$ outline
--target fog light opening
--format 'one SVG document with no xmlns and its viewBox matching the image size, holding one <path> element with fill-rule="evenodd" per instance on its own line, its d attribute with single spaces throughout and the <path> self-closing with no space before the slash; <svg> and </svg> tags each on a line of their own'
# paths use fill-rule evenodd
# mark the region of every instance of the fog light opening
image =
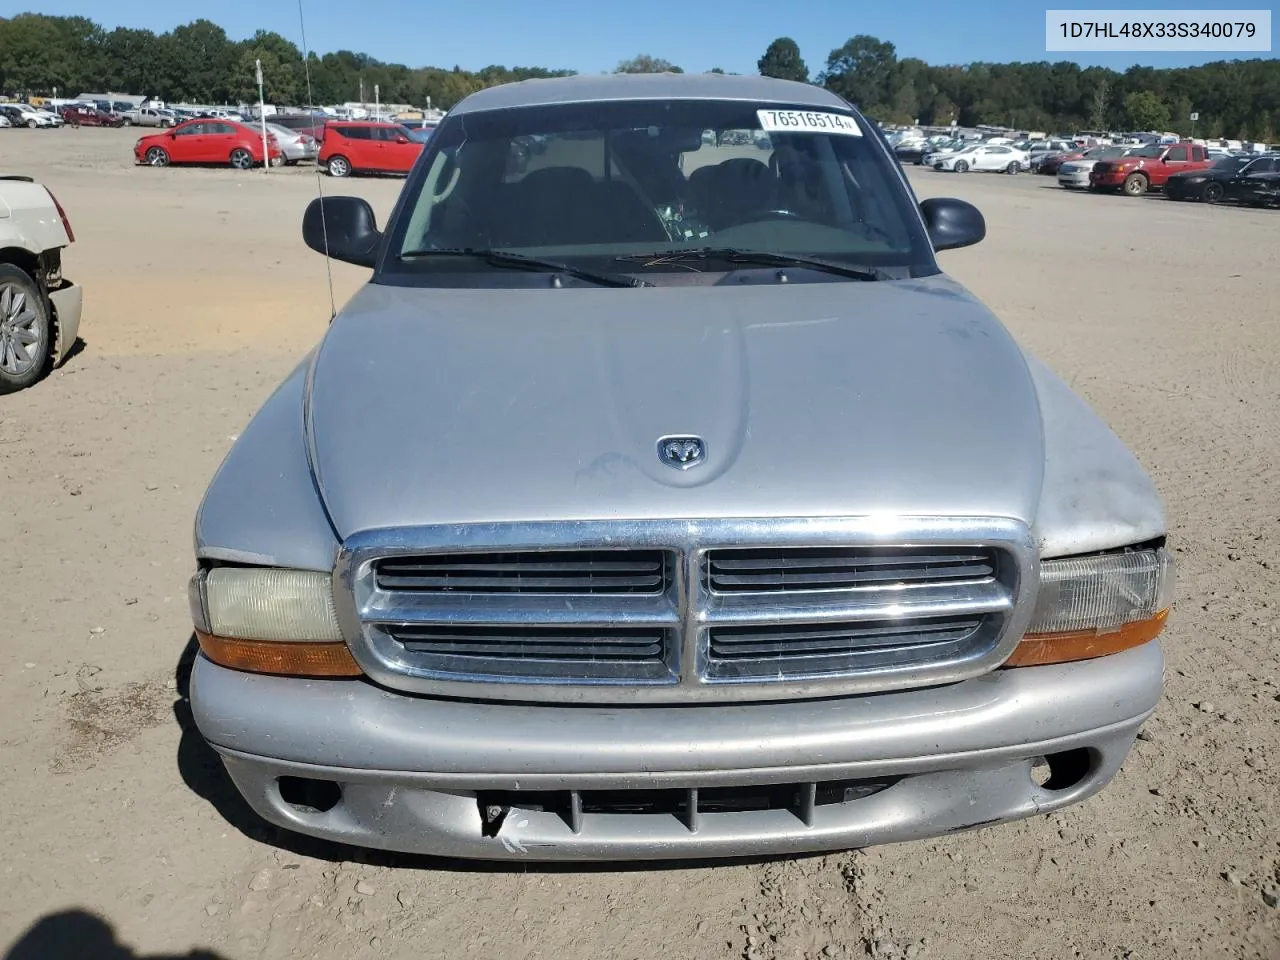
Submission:
<svg viewBox="0 0 1280 960">
<path fill-rule="evenodd" d="M 342 791 L 340 784 L 334 781 L 288 776 L 278 778 L 278 788 L 282 800 L 300 812 L 305 814 L 326 813 L 341 803 Z"/>
<path fill-rule="evenodd" d="M 1092 771 L 1095 765 L 1092 751 L 1086 748 L 1078 748 L 1035 758 L 1032 762 L 1030 773 L 1032 781 L 1043 790 L 1051 792 L 1060 792 L 1074 788 L 1084 780 Z"/>
</svg>

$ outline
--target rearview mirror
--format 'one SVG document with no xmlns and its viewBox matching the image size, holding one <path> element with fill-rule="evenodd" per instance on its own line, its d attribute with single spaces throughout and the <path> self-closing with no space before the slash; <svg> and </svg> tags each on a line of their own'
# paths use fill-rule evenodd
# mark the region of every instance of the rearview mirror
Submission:
<svg viewBox="0 0 1280 960">
<path fill-rule="evenodd" d="M 340 196 L 312 199 L 304 214 L 302 230 L 304 242 L 313 250 L 347 263 L 370 268 L 375 266 L 382 235 L 377 227 L 375 214 L 368 202 L 361 198 Z"/>
<path fill-rule="evenodd" d="M 920 209 L 926 224 L 929 237 L 935 251 L 940 251 L 974 245 L 985 238 L 986 229 L 984 217 L 976 207 L 964 201 L 951 198 L 928 198 L 920 203 Z"/>
</svg>

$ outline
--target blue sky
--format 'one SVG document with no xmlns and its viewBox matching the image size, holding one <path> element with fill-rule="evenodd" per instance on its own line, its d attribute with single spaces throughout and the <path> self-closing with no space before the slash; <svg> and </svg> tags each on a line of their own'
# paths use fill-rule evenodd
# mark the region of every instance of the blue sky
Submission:
<svg viewBox="0 0 1280 960">
<path fill-rule="evenodd" d="M 755 72 L 757 60 L 771 40 L 784 34 L 796 40 L 811 71 L 817 73 L 830 51 L 854 34 L 866 33 L 894 43 L 900 57 L 915 56 L 934 64 L 1068 59 L 1122 70 L 1134 63 L 1171 67 L 1232 58 L 1233 54 L 1069 54 L 1044 52 L 1044 4 L 1015 0 L 849 2 L 845 0 L 660 0 L 624 4 L 613 0 L 480 0 L 433 3 L 416 0 L 303 0 L 308 44 L 319 53 L 350 48 L 389 62 L 475 69 L 491 64 L 548 66 L 595 72 L 610 71 L 619 60 L 642 52 L 665 58 L 692 72 L 718 67 L 733 72 Z M 275 30 L 301 46 L 297 0 L 96 0 L 44 0 L 28 4 L 0 0 L 0 16 L 35 8 L 41 13 L 87 16 L 109 28 L 120 25 L 163 31 L 202 16 L 222 25 L 235 40 L 261 29 Z M 1054 1 L 1053 8 L 1262 9 L 1260 3 L 1095 2 Z M 1244 53 L 1239 58 L 1274 57 L 1273 53 Z"/>
</svg>

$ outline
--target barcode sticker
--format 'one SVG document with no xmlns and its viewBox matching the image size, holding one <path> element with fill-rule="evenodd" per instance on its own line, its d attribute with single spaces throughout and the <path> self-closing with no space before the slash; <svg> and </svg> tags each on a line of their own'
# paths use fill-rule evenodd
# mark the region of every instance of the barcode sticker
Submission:
<svg viewBox="0 0 1280 960">
<path fill-rule="evenodd" d="M 786 110 L 759 110 L 757 113 L 762 129 L 768 132 L 791 133 L 823 133 L 862 137 L 862 132 L 853 117 L 834 113 Z"/>
</svg>

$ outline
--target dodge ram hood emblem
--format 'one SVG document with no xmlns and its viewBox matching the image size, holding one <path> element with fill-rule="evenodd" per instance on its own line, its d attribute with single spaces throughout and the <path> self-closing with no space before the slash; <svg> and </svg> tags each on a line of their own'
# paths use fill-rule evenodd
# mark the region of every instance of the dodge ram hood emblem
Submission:
<svg viewBox="0 0 1280 960">
<path fill-rule="evenodd" d="M 701 438 L 694 436 L 669 436 L 661 438 L 658 442 L 658 454 L 663 463 L 681 470 L 688 469 L 705 461 L 706 452 L 705 445 Z"/>
</svg>

